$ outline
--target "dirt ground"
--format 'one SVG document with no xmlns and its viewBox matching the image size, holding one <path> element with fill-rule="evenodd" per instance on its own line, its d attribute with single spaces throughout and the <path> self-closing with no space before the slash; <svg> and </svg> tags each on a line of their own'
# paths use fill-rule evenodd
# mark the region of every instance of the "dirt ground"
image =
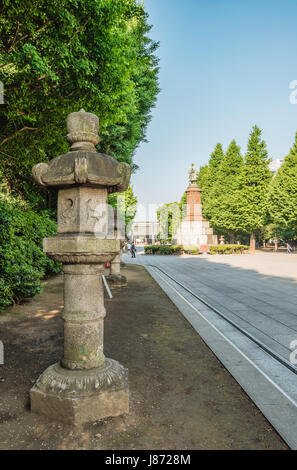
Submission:
<svg viewBox="0 0 297 470">
<path fill-rule="evenodd" d="M 182 449 L 287 449 L 285 444 L 242 390 L 143 267 L 133 265 L 124 267 L 123 272 L 128 277 L 128 287 L 114 290 L 113 300 L 106 299 L 107 315 L 105 323 L 105 355 L 119 361 L 130 370 L 130 414 L 121 417 L 112 418 L 78 427 L 54 423 L 43 417 L 31 414 L 29 410 L 29 390 L 42 371 L 60 358 L 62 341 L 62 321 L 59 315 L 63 307 L 62 292 L 62 278 L 58 276 L 47 281 L 41 294 L 21 305 L 6 309 L 0 316 L 0 340 L 4 342 L 5 364 L 0 366 L 0 449 L 104 449 L 108 450 L 153 449 Z"/>
</svg>

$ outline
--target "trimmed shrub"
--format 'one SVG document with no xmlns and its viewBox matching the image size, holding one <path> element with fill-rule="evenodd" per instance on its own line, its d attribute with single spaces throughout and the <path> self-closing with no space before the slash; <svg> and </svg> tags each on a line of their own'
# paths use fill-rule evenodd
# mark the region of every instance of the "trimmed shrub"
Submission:
<svg viewBox="0 0 297 470">
<path fill-rule="evenodd" d="M 213 245 L 215 246 L 210 246 L 210 254 L 214 255 L 215 254 L 241 254 L 248 250 L 249 250 L 249 246 L 243 245 Z"/>
<path fill-rule="evenodd" d="M 42 250 L 42 238 L 56 234 L 57 229 L 56 224 L 51 218 L 47 211 L 37 214 L 22 201 L 17 199 L 8 198 L 0 194 L 0 311 L 4 307 L 13 303 L 18 303 L 23 299 L 34 295 L 41 291 L 41 279 L 46 275 L 59 272 L 60 268 L 60 264 L 56 263 L 48 257 Z"/>
<path fill-rule="evenodd" d="M 156 245 L 148 245 L 144 247 L 145 254 L 148 254 L 152 255 L 156 254 L 159 248 L 159 246 L 158 245 L 154 246 Z"/>
<path fill-rule="evenodd" d="M 153 254 L 164 255 L 179 255 L 183 253 L 183 247 L 181 246 L 160 245 L 159 245 L 151 245 L 143 247 L 145 248 L 145 254 Z"/>
<path fill-rule="evenodd" d="M 145 254 L 172 255 L 180 255 L 184 253 L 192 255 L 199 255 L 200 253 L 198 248 L 192 247 L 187 247 L 175 245 L 169 246 L 171 245 L 149 245 L 144 247 Z M 215 245 L 210 247 L 210 254 L 214 255 L 215 254 L 241 254 L 248 250 L 249 250 L 249 246 L 243 245 Z"/>
<path fill-rule="evenodd" d="M 198 248 L 193 246 L 191 247 L 183 247 L 183 252 L 187 254 L 193 255 L 197 255 L 201 254 Z"/>
<path fill-rule="evenodd" d="M 194 247 L 186 247 L 178 245 L 150 245 L 145 247 L 144 246 L 145 254 L 172 255 L 180 255 L 184 253 L 191 254 L 196 255 L 194 254 L 199 254 L 199 249 Z"/>
</svg>

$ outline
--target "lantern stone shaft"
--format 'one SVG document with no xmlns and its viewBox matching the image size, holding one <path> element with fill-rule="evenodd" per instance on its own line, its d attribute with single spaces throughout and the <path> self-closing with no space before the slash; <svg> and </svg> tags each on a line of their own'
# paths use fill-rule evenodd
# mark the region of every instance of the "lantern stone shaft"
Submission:
<svg viewBox="0 0 297 470">
<path fill-rule="evenodd" d="M 49 367 L 39 378 L 31 391 L 31 410 L 56 420 L 74 424 L 79 424 L 125 413 L 129 411 L 128 371 L 117 362 L 104 356 L 104 347 L 103 343 L 105 310 L 102 277 L 106 261 L 111 261 L 120 254 L 120 240 L 108 237 L 108 214 L 107 199 L 108 193 L 123 191 L 128 187 L 131 171 L 129 165 L 118 162 L 110 156 L 97 153 L 95 147 L 98 142 L 98 133 L 99 121 L 96 115 L 82 111 L 69 114 L 67 120 L 68 140 L 71 145 L 71 151 L 52 160 L 49 164 L 42 163 L 33 167 L 33 176 L 39 185 L 58 191 L 58 236 L 43 239 L 43 249 L 51 258 L 63 264 L 64 288 L 64 309 L 62 317 L 64 321 L 64 338 L 63 355 L 60 362 Z"/>
</svg>

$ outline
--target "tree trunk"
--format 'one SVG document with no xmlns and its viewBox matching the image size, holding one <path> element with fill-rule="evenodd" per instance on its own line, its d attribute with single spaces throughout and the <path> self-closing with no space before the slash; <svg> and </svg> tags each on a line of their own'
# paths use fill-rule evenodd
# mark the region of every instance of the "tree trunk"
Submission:
<svg viewBox="0 0 297 470">
<path fill-rule="evenodd" d="M 235 243 L 235 239 L 234 234 L 233 232 L 230 232 L 229 235 L 230 244 L 234 244 Z"/>
<path fill-rule="evenodd" d="M 251 231 L 250 238 L 250 250 L 251 252 L 255 252 L 256 246 L 256 240 L 254 231 Z"/>
<path fill-rule="evenodd" d="M 274 238 L 274 251 L 277 252 L 278 250 L 278 238 L 276 235 Z"/>
</svg>

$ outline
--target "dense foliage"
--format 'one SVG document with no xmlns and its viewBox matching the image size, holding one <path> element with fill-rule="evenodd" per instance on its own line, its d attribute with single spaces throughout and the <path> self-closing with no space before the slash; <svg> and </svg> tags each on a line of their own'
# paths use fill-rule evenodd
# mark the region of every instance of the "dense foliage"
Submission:
<svg viewBox="0 0 297 470">
<path fill-rule="evenodd" d="M 144 247 L 145 254 L 151 254 L 156 255 L 154 254 L 163 255 L 174 255 L 172 254 L 178 255 L 182 254 L 182 249 L 184 248 L 180 246 L 160 245 L 149 245 Z"/>
<path fill-rule="evenodd" d="M 242 170 L 243 160 L 239 148 L 233 139 L 228 148 L 226 153 L 220 161 L 220 163 L 216 169 L 216 177 L 208 190 L 207 180 L 204 168 L 202 171 L 202 178 L 199 171 L 199 179 L 204 190 L 202 194 L 203 207 L 208 208 L 208 214 L 215 232 L 226 234 L 227 238 L 233 242 L 235 238 L 235 234 L 238 230 L 238 222 L 239 214 L 236 210 L 239 185 L 239 180 L 238 176 Z M 204 172 L 204 181 L 203 179 Z"/>
<path fill-rule="evenodd" d="M 293 238 L 297 233 L 297 133 L 296 135 L 294 144 L 289 153 L 285 158 L 284 162 L 279 170 L 272 180 L 269 192 L 268 201 L 269 199 L 269 211 L 273 225 L 273 230 L 280 238 Z"/>
<path fill-rule="evenodd" d="M 187 254 L 198 255 L 200 250 L 194 247 L 187 247 L 179 245 L 149 245 L 144 247 L 145 253 L 145 254 L 172 255 L 180 255 L 185 253 Z"/>
<path fill-rule="evenodd" d="M 200 183 L 203 190 L 202 195 L 203 211 L 204 215 L 207 219 L 211 220 L 215 202 L 214 194 L 219 172 L 224 155 L 222 143 L 218 143 L 210 157 L 207 170 L 205 166 L 203 172 L 199 177 Z"/>
<path fill-rule="evenodd" d="M 236 207 L 239 215 L 238 224 L 238 228 L 245 232 L 250 233 L 250 241 L 251 249 L 255 249 L 255 232 L 265 226 L 267 222 L 268 208 L 268 191 L 272 176 L 269 167 L 270 160 L 267 153 L 266 144 L 261 138 L 261 130 L 255 125 L 250 135 L 247 151 L 244 160 L 244 164 L 239 176 L 239 186 L 238 197 L 236 203 Z"/>
<path fill-rule="evenodd" d="M 201 166 L 197 179 L 202 189 L 203 215 L 208 219 L 216 232 L 223 235 L 232 243 L 237 239 L 243 240 L 249 235 L 251 249 L 255 248 L 256 235 L 263 234 L 264 227 L 269 223 L 268 212 L 268 193 L 272 176 L 269 169 L 270 160 L 267 152 L 266 145 L 261 136 L 261 130 L 255 125 L 250 134 L 246 153 L 243 159 L 239 148 L 234 139 L 230 144 L 225 155 L 220 144 L 218 144 L 210 158 L 208 166 Z"/>
<path fill-rule="evenodd" d="M 198 248 L 192 247 L 187 247 L 179 245 L 149 245 L 144 247 L 145 254 L 156 255 L 154 254 L 161 255 L 178 255 L 185 254 L 198 255 L 201 253 Z M 248 250 L 250 246 L 242 245 L 218 245 L 216 246 L 210 246 L 210 254 L 241 254 Z"/>
<path fill-rule="evenodd" d="M 245 245 L 240 245 L 236 244 L 238 245 L 218 245 L 210 246 L 210 254 L 214 255 L 215 254 L 241 254 L 248 250 L 249 250 L 250 247 Z"/>
<path fill-rule="evenodd" d="M 157 213 L 157 218 L 160 225 L 160 232 L 159 237 L 160 241 L 164 240 L 165 241 L 172 241 L 176 235 L 177 230 L 181 220 L 182 214 L 182 210 L 181 203 L 174 202 L 172 203 L 164 204 L 158 208 Z"/>
<path fill-rule="evenodd" d="M 34 2 L 27 0 L 3 0 L 1 5 L 0 28 L 0 79 L 4 84 L 5 111 L 0 114 L 0 169 L 4 171 L 6 180 L 13 191 L 19 191 L 29 200 L 43 206 L 43 198 L 38 197 L 38 190 L 32 191 L 31 169 L 34 164 L 48 160 L 68 150 L 65 123 L 66 115 L 81 108 L 99 115 L 101 129 L 98 149 L 131 164 L 135 148 L 144 139 L 147 125 L 151 117 L 150 111 L 155 102 L 158 91 L 158 70 L 155 52 L 157 44 L 148 37 L 147 15 L 142 4 L 135 0 L 60 0 Z"/>
<path fill-rule="evenodd" d="M 46 211 L 38 214 L 31 209 L 22 201 L 7 197 L 0 193 L 0 311 L 4 306 L 14 303 L 38 293 L 41 289 L 41 280 L 45 275 L 58 272 L 60 270 L 60 266 L 47 257 L 42 250 L 42 239 L 47 236 L 56 234 L 56 225 Z"/>
<path fill-rule="evenodd" d="M 98 151 L 110 154 L 118 160 L 127 162 L 134 170 L 138 167 L 133 161 L 134 153 L 139 143 L 145 140 L 146 130 L 158 92 L 158 60 L 155 54 L 158 44 L 149 38 L 150 27 L 143 4 L 137 0 L 41 0 L 37 2 L 26 0 L 2 0 L 0 15 L 0 80 L 3 84 L 5 105 L 0 110 L 0 307 L 34 294 L 40 290 L 40 281 L 43 276 L 59 268 L 42 253 L 41 242 L 44 237 L 52 235 L 56 230 L 55 218 L 56 198 L 52 193 L 43 192 L 32 182 L 32 168 L 36 163 L 45 162 L 69 150 L 66 138 L 66 118 L 69 113 L 83 108 L 98 115 L 100 122 Z M 135 215 L 137 202 L 131 187 L 120 200 L 121 210 L 125 212 L 125 220 L 129 224 Z M 118 204 L 118 199 L 110 196 L 109 202 L 114 207 Z"/>
<path fill-rule="evenodd" d="M 126 232 L 122 234 L 129 239 L 131 235 L 132 226 L 133 222 L 137 209 L 137 198 L 133 192 L 133 188 L 131 185 L 125 192 L 121 193 L 116 193 L 109 195 L 108 200 L 109 205 L 113 208 L 117 210 L 117 216 L 123 221 L 122 226 Z"/>
</svg>

